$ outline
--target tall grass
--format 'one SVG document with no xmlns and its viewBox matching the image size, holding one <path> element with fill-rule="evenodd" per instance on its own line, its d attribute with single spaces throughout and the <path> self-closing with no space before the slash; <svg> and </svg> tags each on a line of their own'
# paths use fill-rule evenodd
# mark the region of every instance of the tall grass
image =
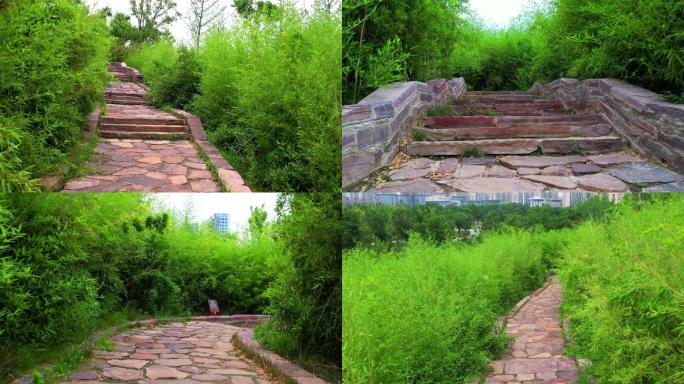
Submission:
<svg viewBox="0 0 684 384">
<path fill-rule="evenodd" d="M 541 252 L 534 244 L 532 235 L 521 230 L 487 236 L 482 243 L 474 246 L 445 245 L 437 246 L 413 237 L 404 251 L 397 253 L 375 253 L 369 250 L 357 249 L 345 252 L 343 263 L 343 367 L 344 383 L 459 383 L 484 371 L 489 361 L 503 351 L 508 340 L 502 329 L 494 329 L 496 319 L 510 309 L 513 304 L 541 284 L 546 275 Z"/>
<path fill-rule="evenodd" d="M 82 143 L 81 129 L 88 115 L 103 98 L 102 92 L 109 78 L 106 71 L 111 41 L 104 19 L 99 16 L 91 15 L 81 1 L 60 0 L 50 1 L 27 0 L 7 3 L 0 10 L 0 129 L 2 133 L 3 165 L 0 175 L 2 192 L 31 190 L 35 186 L 29 180 L 55 171 L 69 163 L 68 150 Z"/>
<path fill-rule="evenodd" d="M 600 383 L 673 383 L 684 382 L 684 280 L 684 197 L 674 197 L 642 206 L 636 202 L 623 206 L 617 216 L 608 224 L 587 223 L 567 234 L 565 257 L 561 259 L 559 267 L 560 280 L 565 285 L 563 312 L 571 321 L 571 335 L 577 343 L 570 349 L 576 356 L 591 360 L 588 372 L 598 377 Z"/>
</svg>

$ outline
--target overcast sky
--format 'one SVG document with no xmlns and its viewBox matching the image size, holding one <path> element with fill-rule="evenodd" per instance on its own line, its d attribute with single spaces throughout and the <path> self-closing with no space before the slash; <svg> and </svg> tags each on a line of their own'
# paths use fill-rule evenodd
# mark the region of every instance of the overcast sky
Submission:
<svg viewBox="0 0 684 384">
<path fill-rule="evenodd" d="M 155 208 L 162 207 L 180 213 L 184 213 L 189 204 L 194 214 L 193 222 L 200 223 L 208 219 L 215 213 L 228 213 L 231 217 L 231 231 L 238 231 L 242 228 L 246 228 L 251 213 L 250 208 L 263 206 L 267 212 L 269 222 L 276 217 L 275 207 L 278 194 L 274 193 L 155 193 L 147 195 L 153 200 Z"/>
<path fill-rule="evenodd" d="M 188 43 L 190 39 L 189 29 L 185 17 L 188 13 L 190 0 L 175 0 L 177 4 L 177 11 L 182 15 L 169 29 L 173 35 L 177 42 L 183 42 Z M 115 15 L 118 12 L 124 13 L 130 16 L 130 4 L 129 0 L 85 0 L 85 2 L 92 10 L 106 7 L 110 7 Z M 300 9 L 310 9 L 315 0 L 292 0 Z M 228 20 L 235 16 L 236 12 L 232 6 L 233 0 L 223 0 L 223 3 L 228 7 L 227 16 Z"/>
<path fill-rule="evenodd" d="M 491 26 L 496 27 L 503 28 L 509 25 L 511 20 L 517 16 L 530 4 L 530 0 L 470 0 L 470 6 L 484 22 Z"/>
<path fill-rule="evenodd" d="M 537 8 L 544 0 L 470 0 L 470 8 L 474 10 L 477 16 L 485 22 L 489 26 L 497 28 L 507 28 L 511 23 L 511 21 L 521 14 L 524 10 Z"/>
</svg>

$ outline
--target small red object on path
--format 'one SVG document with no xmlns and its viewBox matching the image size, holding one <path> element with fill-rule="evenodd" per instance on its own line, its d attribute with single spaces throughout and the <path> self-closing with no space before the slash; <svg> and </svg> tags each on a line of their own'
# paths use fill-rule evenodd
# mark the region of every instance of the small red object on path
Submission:
<svg viewBox="0 0 684 384">
<path fill-rule="evenodd" d="M 212 315 L 219 315 L 219 309 L 218 304 L 216 300 L 210 299 L 209 301 L 208 299 L 209 314 Z"/>
</svg>

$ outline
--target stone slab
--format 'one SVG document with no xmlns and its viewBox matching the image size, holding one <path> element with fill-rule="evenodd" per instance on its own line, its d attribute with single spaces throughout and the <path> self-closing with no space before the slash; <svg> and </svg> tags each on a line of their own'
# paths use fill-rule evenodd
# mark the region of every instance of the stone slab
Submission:
<svg viewBox="0 0 684 384">
<path fill-rule="evenodd" d="M 438 183 L 449 187 L 455 190 L 463 192 L 540 192 L 544 190 L 542 185 L 525 180 L 513 178 L 489 177 L 485 178 L 451 179 L 438 181 Z"/>
<path fill-rule="evenodd" d="M 437 184 L 425 179 L 415 179 L 403 181 L 389 182 L 378 188 L 373 188 L 367 192 L 391 192 L 408 193 L 431 192 L 441 192 L 443 191 Z"/>
<path fill-rule="evenodd" d="M 618 166 L 606 169 L 608 173 L 628 183 L 633 184 L 664 183 L 669 183 L 684 180 L 684 177 L 674 172 L 662 167 L 653 164 L 642 162 Z"/>
<path fill-rule="evenodd" d="M 571 155 L 569 156 L 505 156 L 499 159 L 500 163 L 512 168 L 518 168 L 522 167 L 527 168 L 541 168 L 556 165 L 567 165 L 575 163 L 582 163 L 586 162 L 585 156 Z"/>
</svg>

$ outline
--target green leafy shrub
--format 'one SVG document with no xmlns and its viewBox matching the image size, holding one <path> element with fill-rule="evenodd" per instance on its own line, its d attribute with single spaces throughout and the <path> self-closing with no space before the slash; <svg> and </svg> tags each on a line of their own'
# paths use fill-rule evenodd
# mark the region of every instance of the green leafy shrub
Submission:
<svg viewBox="0 0 684 384">
<path fill-rule="evenodd" d="M 463 22 L 461 18 L 466 1 L 462 0 L 349 0 L 343 2 L 343 55 L 342 59 L 343 75 L 343 103 L 353 104 L 378 87 L 393 81 L 414 80 L 427 80 L 450 75 L 448 52 L 459 39 Z"/>
<path fill-rule="evenodd" d="M 278 227 L 278 237 L 283 240 L 290 263 L 268 292 L 270 303 L 268 311 L 272 316 L 271 321 L 261 331 L 259 337 L 266 345 L 289 356 L 313 355 L 325 359 L 327 363 L 339 367 L 341 348 L 342 317 L 341 310 L 342 268 L 339 230 L 341 226 L 341 204 L 338 193 L 325 194 L 296 194 L 289 196 L 282 196 L 279 202 L 281 212 L 290 212 L 290 215 L 282 215 Z"/>
<path fill-rule="evenodd" d="M 344 383 L 460 383 L 486 370 L 490 359 L 503 352 L 508 340 L 503 329 L 494 327 L 498 316 L 507 312 L 515 303 L 532 290 L 540 286 L 546 276 L 540 251 L 534 247 L 532 235 L 521 230 L 507 233 L 487 235 L 480 245 L 464 246 L 452 244 L 437 246 L 414 237 L 402 252 L 376 252 L 360 249 L 345 252 L 343 262 L 343 317 L 344 321 L 342 354 Z"/>
<path fill-rule="evenodd" d="M 88 15 L 88 9 L 80 1 L 58 0 L 48 2 L 33 0 L 11 2 L 0 11 L 0 110 L 0 125 L 11 124 L 0 129 L 15 131 L 2 145 L 14 148 L 4 156 L 10 156 L 3 172 L 5 182 L 15 186 L 2 188 L 6 191 L 30 189 L 26 180 L 44 175 L 69 161 L 65 154 L 68 150 L 81 142 L 81 129 L 88 115 L 103 98 L 103 90 L 109 78 L 106 71 L 111 41 L 103 18 L 96 15 Z"/>
<path fill-rule="evenodd" d="M 684 356 L 681 352 L 684 347 L 684 248 L 684 197 L 674 194 L 667 200 L 644 203 L 636 199 L 621 207 L 614 218 L 607 224 L 586 223 L 566 235 L 564 256 L 560 260 L 559 275 L 564 287 L 563 313 L 571 320 L 571 335 L 576 343 L 570 350 L 575 356 L 591 360 L 588 372 L 597 377 L 599 383 L 674 383 L 684 381 Z"/>
<path fill-rule="evenodd" d="M 296 191 L 331 191 L 340 189 L 341 172 L 339 162 L 341 156 L 340 71 L 340 18 L 321 10 L 307 17 L 288 5 L 279 18 L 250 18 L 226 32 L 217 32 L 209 35 L 200 50 L 200 60 L 204 69 L 200 87 L 200 95 L 196 96 L 195 110 L 207 127 L 211 139 L 228 153 L 229 159 L 246 178 L 250 184 L 261 190 Z"/>
<path fill-rule="evenodd" d="M 25 167 L 19 153 L 23 137 L 21 127 L 19 121 L 0 116 L 0 192 L 31 192 L 36 190 L 36 180 L 32 180 L 30 169 Z"/>
<path fill-rule="evenodd" d="M 202 71 L 194 50 L 183 46 L 176 48 L 170 40 L 161 40 L 154 43 L 145 43 L 136 47 L 134 51 L 128 55 L 127 64 L 140 70 L 144 75 L 144 79 L 150 87 L 149 97 L 152 103 L 158 107 L 169 106 L 186 110 L 190 110 L 194 96 L 199 93 L 199 84 Z"/>
</svg>

